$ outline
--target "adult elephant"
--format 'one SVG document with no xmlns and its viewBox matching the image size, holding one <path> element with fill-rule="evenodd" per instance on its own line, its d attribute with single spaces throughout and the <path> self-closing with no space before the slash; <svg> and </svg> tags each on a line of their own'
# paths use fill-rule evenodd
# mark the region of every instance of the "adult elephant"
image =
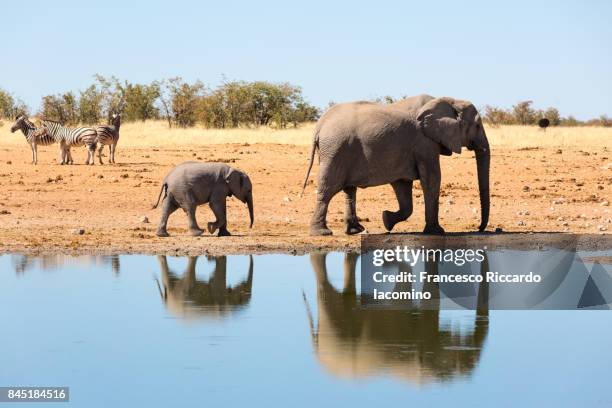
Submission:
<svg viewBox="0 0 612 408">
<path fill-rule="evenodd" d="M 247 279 L 232 287 L 227 285 L 227 261 L 226 256 L 214 257 L 215 267 L 209 281 L 199 280 L 196 275 L 196 265 L 198 257 L 188 257 L 188 265 L 183 275 L 179 276 L 169 268 L 166 256 L 158 256 L 162 277 L 163 288 L 159 286 L 160 294 L 168 310 L 174 314 L 184 318 L 213 317 L 223 316 L 242 308 L 250 302 L 253 279 L 253 257 L 249 256 L 249 265 Z"/>
<path fill-rule="evenodd" d="M 477 295 L 477 308 L 472 331 L 466 331 L 451 325 L 440 325 L 439 290 L 436 284 L 429 284 L 424 290 L 432 292 L 431 304 L 424 310 L 367 309 L 362 307 L 360 296 L 356 293 L 355 272 L 358 255 L 349 253 L 344 256 L 344 288 L 338 291 L 328 280 L 325 253 L 311 254 L 311 261 L 317 283 L 317 317 L 316 324 L 305 297 L 313 345 L 317 359 L 327 370 L 339 377 L 358 378 L 386 374 L 418 384 L 468 375 L 477 367 L 488 332 L 489 323 L 488 294 L 488 283 L 481 283 Z M 435 265 L 426 265 L 428 273 L 437 274 Z M 486 262 L 481 265 L 485 270 L 488 266 Z M 408 266 L 401 271 L 411 271 Z M 411 291 L 408 286 L 401 289 Z"/>
<path fill-rule="evenodd" d="M 391 183 L 398 201 L 399 211 L 383 211 L 383 224 L 389 232 L 399 222 L 407 219 L 412 213 L 412 181 L 419 179 L 424 193 L 426 226 L 423 233 L 443 234 L 444 230 L 439 224 L 438 217 L 441 174 L 439 156 L 460 153 L 463 146 L 476 152 L 476 157 L 481 206 L 481 223 L 478 231 L 484 231 L 488 223 L 490 205 L 489 186 L 490 151 L 480 115 L 471 103 L 450 98 L 434 98 L 428 95 L 421 95 L 392 104 L 382 105 L 367 102 L 358 102 L 335 105 L 322 116 L 316 126 L 312 151 L 304 188 L 314 160 L 315 151 L 319 150 L 320 162 L 319 181 L 316 205 L 310 227 L 311 235 L 331 235 L 326 223 L 327 208 L 333 196 L 344 190 L 346 201 L 346 234 L 360 233 L 365 229 L 358 221 L 356 210 L 356 189 Z"/>
<path fill-rule="evenodd" d="M 427 103 L 436 98 L 432 96 L 427 94 L 422 94 L 414 96 L 405 98 L 391 104 L 389 105 L 397 108 L 402 110 L 410 114 L 415 118 L 418 114 L 419 110 Z"/>
</svg>

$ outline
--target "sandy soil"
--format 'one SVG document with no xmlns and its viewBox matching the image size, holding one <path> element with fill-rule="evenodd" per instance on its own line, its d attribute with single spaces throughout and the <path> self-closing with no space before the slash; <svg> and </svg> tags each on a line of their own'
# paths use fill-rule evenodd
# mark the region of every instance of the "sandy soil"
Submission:
<svg viewBox="0 0 612 408">
<path fill-rule="evenodd" d="M 332 203 L 327 220 L 335 236 L 315 238 L 308 235 L 308 224 L 314 205 L 317 166 L 315 164 L 304 198 L 299 198 L 300 186 L 306 170 L 309 147 L 277 144 L 222 144 L 206 146 L 150 148 L 117 147 L 117 165 L 91 166 L 80 165 L 60 166 L 56 164 L 57 146 L 39 149 L 39 165 L 30 164 L 30 148 L 24 143 L 0 146 L 0 252 L 14 251 L 32 253 L 163 253 L 176 254 L 265 252 L 269 251 L 300 252 L 322 249 L 351 250 L 359 248 L 360 236 L 344 236 L 343 218 L 344 198 L 339 194 Z M 492 204 L 489 231 L 501 228 L 506 232 L 564 232 L 608 234 L 611 229 L 612 150 L 603 148 L 531 148 L 493 147 L 491 182 Z M 228 200 L 229 229 L 235 236 L 223 238 L 208 236 L 192 237 L 187 234 L 185 214 L 177 212 L 169 219 L 170 238 L 159 238 L 154 235 L 161 210 L 151 210 L 164 176 L 173 166 L 187 160 L 224 161 L 246 171 L 254 182 L 256 224 L 249 230 L 247 207 L 233 198 Z M 468 152 L 458 156 L 442 157 L 443 183 L 441 202 L 441 223 L 448 232 L 469 232 L 477 230 L 480 214 L 473 154 Z M 370 234 L 384 233 L 380 213 L 385 209 L 396 209 L 397 204 L 390 185 L 358 191 L 358 213 Z M 424 210 L 422 194 L 417 184 L 414 194 L 415 212 L 409 220 L 398 225 L 394 232 L 413 233 L 421 231 L 424 226 Z M 198 217 L 201 226 L 214 217 L 207 206 L 201 206 Z M 81 164 L 85 158 L 85 149 L 78 149 L 72 154 Z"/>
</svg>

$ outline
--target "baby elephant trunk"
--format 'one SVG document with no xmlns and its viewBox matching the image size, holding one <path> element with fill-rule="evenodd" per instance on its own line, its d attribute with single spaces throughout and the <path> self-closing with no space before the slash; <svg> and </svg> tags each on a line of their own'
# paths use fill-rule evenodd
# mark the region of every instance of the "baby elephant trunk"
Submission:
<svg viewBox="0 0 612 408">
<path fill-rule="evenodd" d="M 250 228 L 252 228 L 252 227 L 254 220 L 253 197 L 251 192 L 247 197 L 246 202 L 248 207 L 250 219 Z"/>
</svg>

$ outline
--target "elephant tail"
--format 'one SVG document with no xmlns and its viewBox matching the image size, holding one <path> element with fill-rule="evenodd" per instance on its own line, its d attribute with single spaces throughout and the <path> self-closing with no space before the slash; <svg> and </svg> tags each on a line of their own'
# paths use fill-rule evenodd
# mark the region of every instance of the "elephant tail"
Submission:
<svg viewBox="0 0 612 408">
<path fill-rule="evenodd" d="M 164 182 L 161 187 L 159 195 L 157 201 L 153 206 L 152 209 L 156 209 L 160 201 L 163 192 L 164 194 L 164 200 L 167 196 L 167 194 L 168 184 Z"/>
<path fill-rule="evenodd" d="M 319 126 L 317 126 L 313 140 L 312 148 L 311 150 L 310 159 L 306 176 L 303 184 L 303 188 L 301 194 L 300 192 L 300 197 L 304 196 L 303 195 L 308 181 L 309 175 L 313 165 L 315 153 L 319 145 Z"/>
<path fill-rule="evenodd" d="M 306 308 L 311 335 L 311 338 L 313 345 L 317 346 L 318 344 L 318 334 L 315 329 L 314 321 L 312 312 L 304 291 L 305 290 L 302 290 L 303 300 Z"/>
</svg>

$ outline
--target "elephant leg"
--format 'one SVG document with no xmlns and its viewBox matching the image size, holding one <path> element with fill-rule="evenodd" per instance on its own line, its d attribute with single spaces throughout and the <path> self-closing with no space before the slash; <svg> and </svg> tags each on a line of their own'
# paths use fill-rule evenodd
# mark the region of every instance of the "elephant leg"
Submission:
<svg viewBox="0 0 612 408">
<path fill-rule="evenodd" d="M 387 231 L 391 231 L 397 223 L 405 220 L 409 218 L 413 211 L 412 192 L 413 181 L 398 180 L 392 183 L 391 184 L 399 204 L 399 210 L 395 212 L 387 211 L 388 210 L 383 211 L 383 223 Z"/>
<path fill-rule="evenodd" d="M 196 213 L 197 205 L 194 203 L 190 203 L 186 211 L 187 212 L 189 229 L 192 236 L 201 236 L 204 231 L 200 229 L 197 223 L 196 217 Z"/>
<path fill-rule="evenodd" d="M 169 216 L 179 208 L 175 201 L 171 196 L 167 196 L 164 200 L 162 208 L 162 213 L 161 217 L 160 222 L 157 229 L 156 235 L 162 237 L 168 237 L 169 235 L 167 231 L 167 223 Z"/>
<path fill-rule="evenodd" d="M 327 189 L 327 190 L 317 192 L 317 199 L 315 209 L 311 220 L 310 231 L 310 235 L 315 236 L 321 236 L 332 235 L 332 231 L 327 227 L 326 218 L 329 204 L 334 195 L 339 191 L 331 190 Z"/>
<path fill-rule="evenodd" d="M 216 219 L 215 222 L 208 223 L 208 230 L 212 235 L 219 228 L 218 236 L 229 236 L 231 235 L 227 229 L 226 210 L 226 197 L 219 194 L 214 194 L 210 200 L 209 205 Z"/>
<path fill-rule="evenodd" d="M 346 221 L 346 234 L 352 235 L 353 234 L 357 234 L 364 231 L 366 229 L 359 223 L 356 211 L 356 195 L 357 187 L 347 187 L 343 189 L 345 194 L 346 202 L 345 223 Z"/>
<path fill-rule="evenodd" d="M 355 277 L 356 267 L 356 263 L 359 255 L 353 252 L 345 253 L 344 266 L 344 274 L 343 295 L 356 295 L 356 281 Z"/>
<path fill-rule="evenodd" d="M 425 213 L 426 225 L 423 231 L 426 234 L 445 234 L 444 229 L 440 226 L 438 218 L 439 210 L 439 199 L 441 179 L 439 156 L 437 156 L 429 162 L 423 162 L 418 164 L 418 168 L 425 202 Z"/>
</svg>

